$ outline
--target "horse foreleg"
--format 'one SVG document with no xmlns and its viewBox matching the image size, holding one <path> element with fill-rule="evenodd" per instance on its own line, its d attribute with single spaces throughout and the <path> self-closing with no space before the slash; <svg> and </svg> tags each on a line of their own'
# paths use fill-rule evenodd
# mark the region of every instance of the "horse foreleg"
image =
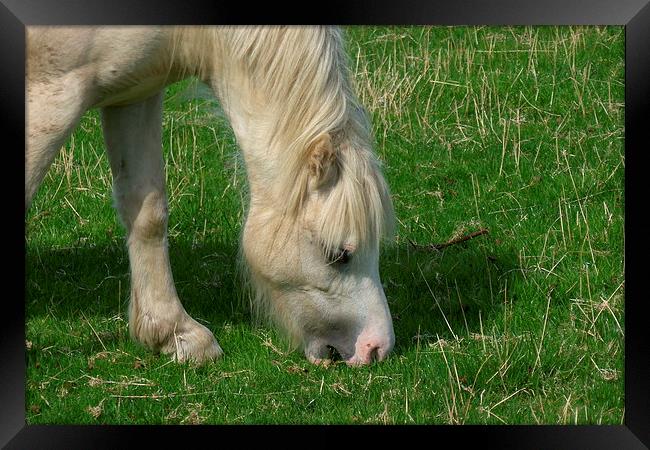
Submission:
<svg viewBox="0 0 650 450">
<path fill-rule="evenodd" d="M 193 360 L 198 363 L 221 356 L 222 351 L 211 332 L 188 315 L 179 300 L 172 277 L 167 245 L 167 224 L 168 218 L 163 159 L 161 146 L 162 94 L 132 105 L 107 107 L 102 109 L 102 121 L 107 150 L 113 175 L 113 191 L 116 207 L 126 230 L 131 273 L 131 293 L 129 309 L 129 326 L 131 337 L 155 351 L 171 354 L 179 361 Z"/>
</svg>

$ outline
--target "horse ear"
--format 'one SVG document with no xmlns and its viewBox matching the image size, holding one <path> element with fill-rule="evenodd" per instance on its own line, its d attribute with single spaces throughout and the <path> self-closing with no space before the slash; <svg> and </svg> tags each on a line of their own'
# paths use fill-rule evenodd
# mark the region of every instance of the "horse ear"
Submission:
<svg viewBox="0 0 650 450">
<path fill-rule="evenodd" d="M 317 138 L 310 146 L 309 159 L 309 164 L 310 186 L 313 190 L 321 188 L 336 178 L 337 174 L 336 153 L 329 134 L 325 133 Z"/>
</svg>

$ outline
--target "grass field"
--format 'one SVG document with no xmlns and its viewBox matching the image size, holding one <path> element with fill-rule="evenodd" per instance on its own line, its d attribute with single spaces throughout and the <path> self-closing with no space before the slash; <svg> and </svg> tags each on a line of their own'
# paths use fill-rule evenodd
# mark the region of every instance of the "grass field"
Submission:
<svg viewBox="0 0 650 450">
<path fill-rule="evenodd" d="M 300 353 L 288 353 L 274 328 L 253 327 L 236 269 L 237 242 L 244 215 L 246 178 L 232 132 L 210 99 L 188 97 L 187 82 L 169 88 L 165 102 L 163 146 L 167 164 L 170 257 L 178 292 L 188 312 L 212 330 L 226 354 L 220 362 L 197 368 L 154 355 L 129 340 L 127 325 L 129 277 L 123 230 L 111 205 L 111 179 L 96 110 L 87 114 L 54 163 L 28 214 L 26 229 L 26 411 L 28 423 L 135 424 L 306 423 L 451 424 L 622 424 L 624 419 L 624 27 L 355 27 L 347 29 L 351 66 L 360 96 L 372 116 L 377 150 L 393 195 L 399 225 L 394 242 L 384 244 L 379 268 L 394 321 L 397 345 L 388 361 L 357 369 L 338 363 L 326 368 L 311 366 Z M 438 250 L 426 248 L 484 228 L 490 233 Z"/>
</svg>

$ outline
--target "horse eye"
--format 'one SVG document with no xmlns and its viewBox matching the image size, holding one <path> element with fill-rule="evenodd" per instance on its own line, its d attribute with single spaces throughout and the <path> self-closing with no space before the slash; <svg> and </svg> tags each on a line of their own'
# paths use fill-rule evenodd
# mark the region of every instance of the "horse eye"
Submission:
<svg viewBox="0 0 650 450">
<path fill-rule="evenodd" d="M 343 264 L 347 264 L 350 260 L 352 256 L 351 252 L 347 249 L 339 248 L 338 250 L 333 252 L 328 256 L 329 264 L 335 264 L 333 263 Z"/>
</svg>

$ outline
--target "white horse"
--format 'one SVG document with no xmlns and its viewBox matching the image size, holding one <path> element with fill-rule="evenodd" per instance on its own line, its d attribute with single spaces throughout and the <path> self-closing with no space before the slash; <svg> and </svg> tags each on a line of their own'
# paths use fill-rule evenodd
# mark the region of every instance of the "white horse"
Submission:
<svg viewBox="0 0 650 450">
<path fill-rule="evenodd" d="M 222 350 L 210 331 L 190 317 L 179 300 L 172 277 L 167 249 L 167 204 L 161 143 L 162 101 L 165 86 L 191 76 L 198 77 L 212 88 L 230 121 L 245 160 L 251 198 L 240 246 L 253 290 L 252 305 L 275 320 L 312 363 L 323 363 L 334 348 L 349 365 L 361 365 L 386 358 L 395 343 L 392 321 L 378 271 L 380 237 L 389 232 L 394 218 L 389 192 L 372 149 L 369 123 L 351 87 L 341 31 L 330 27 L 29 27 L 27 31 L 27 135 L 25 185 L 26 211 L 53 159 L 86 110 L 100 107 L 106 148 L 112 173 L 115 206 L 126 229 L 131 278 L 129 325 L 131 337 L 154 351 L 170 354 L 179 361 L 202 362 L 220 357 Z"/>
</svg>

